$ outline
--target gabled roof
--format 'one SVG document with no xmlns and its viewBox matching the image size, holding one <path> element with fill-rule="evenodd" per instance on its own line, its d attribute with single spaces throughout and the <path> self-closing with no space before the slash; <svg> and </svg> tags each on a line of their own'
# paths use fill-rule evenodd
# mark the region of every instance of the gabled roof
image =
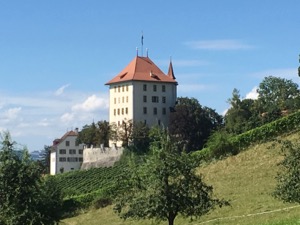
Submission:
<svg viewBox="0 0 300 225">
<path fill-rule="evenodd" d="M 78 136 L 78 133 L 74 131 L 69 131 L 63 135 L 60 139 L 55 139 L 53 142 L 53 146 L 55 146 L 59 144 L 63 141 L 69 136 Z"/>
<path fill-rule="evenodd" d="M 171 74 L 173 75 L 167 75 L 162 72 L 151 60 L 150 58 L 146 57 L 144 57 L 136 56 L 118 75 L 108 82 L 107 81 L 106 85 L 110 85 L 110 84 L 134 80 L 135 81 L 143 81 L 164 82 L 177 83 L 173 72 L 173 67 L 171 70 Z M 170 72 L 170 67 L 169 70 Z"/>
</svg>

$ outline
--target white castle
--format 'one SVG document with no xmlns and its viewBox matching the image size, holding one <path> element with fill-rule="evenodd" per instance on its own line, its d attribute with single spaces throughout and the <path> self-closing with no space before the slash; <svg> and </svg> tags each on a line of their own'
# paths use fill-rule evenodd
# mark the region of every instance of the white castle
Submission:
<svg viewBox="0 0 300 225">
<path fill-rule="evenodd" d="M 149 57 L 136 56 L 118 75 L 105 84 L 109 86 L 109 123 L 119 126 L 125 121 L 139 122 L 143 122 L 149 126 L 158 125 L 168 126 L 170 113 L 174 108 L 177 96 L 177 82 L 173 70 L 172 62 L 170 62 L 167 74 L 163 73 L 153 62 Z M 110 148 L 84 148 L 82 153 L 83 146 L 78 146 L 78 150 L 84 156 L 79 156 L 77 161 L 73 159 L 72 163 L 64 159 L 63 163 L 60 161 L 62 157 L 58 148 L 51 153 L 51 174 L 56 174 L 64 168 L 65 172 L 73 169 L 97 167 L 102 166 L 110 166 L 119 159 L 123 151 L 121 147 L 121 142 L 114 143 L 110 140 Z"/>
</svg>

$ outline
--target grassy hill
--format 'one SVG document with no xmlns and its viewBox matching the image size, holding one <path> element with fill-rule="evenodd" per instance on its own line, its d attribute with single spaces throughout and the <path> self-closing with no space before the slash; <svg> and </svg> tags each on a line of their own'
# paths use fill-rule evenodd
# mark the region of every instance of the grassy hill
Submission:
<svg viewBox="0 0 300 225">
<path fill-rule="evenodd" d="M 228 224 L 252 225 L 256 224 L 269 225 L 300 224 L 300 207 L 295 204 L 284 203 L 272 197 L 272 192 L 276 184 L 275 176 L 278 170 L 277 164 L 282 158 L 280 151 L 280 146 L 274 142 L 268 142 L 252 146 L 235 156 L 229 157 L 223 160 L 212 162 L 199 168 L 199 172 L 203 175 L 207 183 L 213 185 L 215 195 L 230 201 L 231 206 L 215 210 L 205 216 L 191 222 L 188 218 L 180 218 L 176 219 L 175 224 L 182 225 L 219 224 L 230 225 Z M 75 217 L 63 220 L 61 224 L 70 225 L 77 225 L 81 224 L 92 225 L 103 225 L 107 224 L 114 225 L 143 225 L 158 224 L 154 221 L 123 221 L 114 213 L 111 206 L 101 209 L 92 209 L 82 214 Z M 291 140 L 299 139 L 300 133 L 294 133 L 284 138 Z M 168 224 L 163 222 L 160 224 Z"/>
</svg>

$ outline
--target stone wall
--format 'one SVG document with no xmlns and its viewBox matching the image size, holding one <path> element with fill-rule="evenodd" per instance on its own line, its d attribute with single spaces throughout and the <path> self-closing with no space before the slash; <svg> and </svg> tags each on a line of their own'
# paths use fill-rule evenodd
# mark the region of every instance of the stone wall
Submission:
<svg viewBox="0 0 300 225">
<path fill-rule="evenodd" d="M 93 148 L 93 146 L 90 147 L 92 148 L 84 148 L 83 151 L 83 162 L 81 168 L 82 169 L 86 169 L 102 167 L 108 167 L 113 166 L 113 164 L 119 160 L 123 152 L 123 148 L 119 147 L 109 147 L 111 148 L 101 146 L 100 148 Z"/>
</svg>

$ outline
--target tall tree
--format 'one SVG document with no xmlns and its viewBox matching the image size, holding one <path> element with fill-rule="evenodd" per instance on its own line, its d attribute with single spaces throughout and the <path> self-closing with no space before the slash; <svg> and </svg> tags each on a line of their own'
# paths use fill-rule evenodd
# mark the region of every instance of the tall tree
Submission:
<svg viewBox="0 0 300 225">
<path fill-rule="evenodd" d="M 97 124 L 97 135 L 96 135 L 98 142 L 98 144 L 103 144 L 105 148 L 109 146 L 109 139 L 110 129 L 109 122 L 105 120 L 103 121 L 99 121 Z"/>
<path fill-rule="evenodd" d="M 34 225 L 47 224 L 53 224 L 59 220 L 60 216 L 62 199 L 59 191 L 54 183 L 42 177 L 40 168 L 37 163 L 31 160 L 27 150 L 23 150 L 23 155 L 18 154 L 15 144 L 11 139 L 9 133 L 4 133 L 1 144 L 0 159 L 0 224 L 7 225 L 17 225 L 30 224 Z"/>
<path fill-rule="evenodd" d="M 98 121 L 97 123 L 93 123 L 89 125 L 85 125 L 79 133 L 78 137 L 77 138 L 77 142 L 78 144 L 83 143 L 90 147 L 91 145 L 95 146 L 99 146 L 102 144 L 106 147 L 108 147 L 109 143 L 110 126 L 108 122 L 104 120 L 105 121 Z"/>
<path fill-rule="evenodd" d="M 123 218 L 146 219 L 167 220 L 169 225 L 173 225 L 176 217 L 180 214 L 186 217 L 199 217 L 207 213 L 217 205 L 221 206 L 227 203 L 227 202 L 212 197 L 213 188 L 204 183 L 201 176 L 196 173 L 198 162 L 189 154 L 177 148 L 166 132 L 162 132 L 158 138 L 160 139 L 151 145 L 153 154 L 147 159 L 145 163 L 141 165 L 131 164 L 132 169 L 124 174 L 128 175 L 119 181 L 119 187 L 117 201 L 115 206 L 115 210 Z"/>
<path fill-rule="evenodd" d="M 257 89 L 258 95 L 259 93 L 258 100 L 261 109 L 261 113 L 267 112 L 271 112 L 278 109 L 279 111 L 286 110 L 291 110 L 291 111 L 299 109 L 300 105 L 300 92 L 298 88 L 298 84 L 295 83 L 291 80 L 286 79 L 272 76 L 264 77 L 264 80 L 259 84 L 259 88 Z"/>
<path fill-rule="evenodd" d="M 206 107 L 201 106 L 197 99 L 193 98 L 178 98 L 178 103 L 175 108 L 175 112 L 170 113 L 169 129 L 170 133 L 173 137 L 176 137 L 176 141 L 180 143 L 184 146 L 187 151 L 193 151 L 201 149 L 210 135 L 213 130 L 217 129 L 218 126 L 222 125 L 223 121 L 222 116 L 217 113 L 213 109 Z"/>
<path fill-rule="evenodd" d="M 226 113 L 225 118 L 225 127 L 228 132 L 234 134 L 238 134 L 242 133 L 259 125 L 259 113 L 256 109 L 256 104 L 255 100 L 249 99 L 242 99 L 238 90 L 235 88 L 232 93 L 232 97 L 228 100 L 228 102 L 231 106 Z"/>
<path fill-rule="evenodd" d="M 48 174 L 50 173 L 50 158 L 51 150 L 51 146 L 49 146 L 45 145 L 44 148 L 42 155 L 41 163 L 43 168 L 42 169 L 43 173 Z"/>
</svg>

